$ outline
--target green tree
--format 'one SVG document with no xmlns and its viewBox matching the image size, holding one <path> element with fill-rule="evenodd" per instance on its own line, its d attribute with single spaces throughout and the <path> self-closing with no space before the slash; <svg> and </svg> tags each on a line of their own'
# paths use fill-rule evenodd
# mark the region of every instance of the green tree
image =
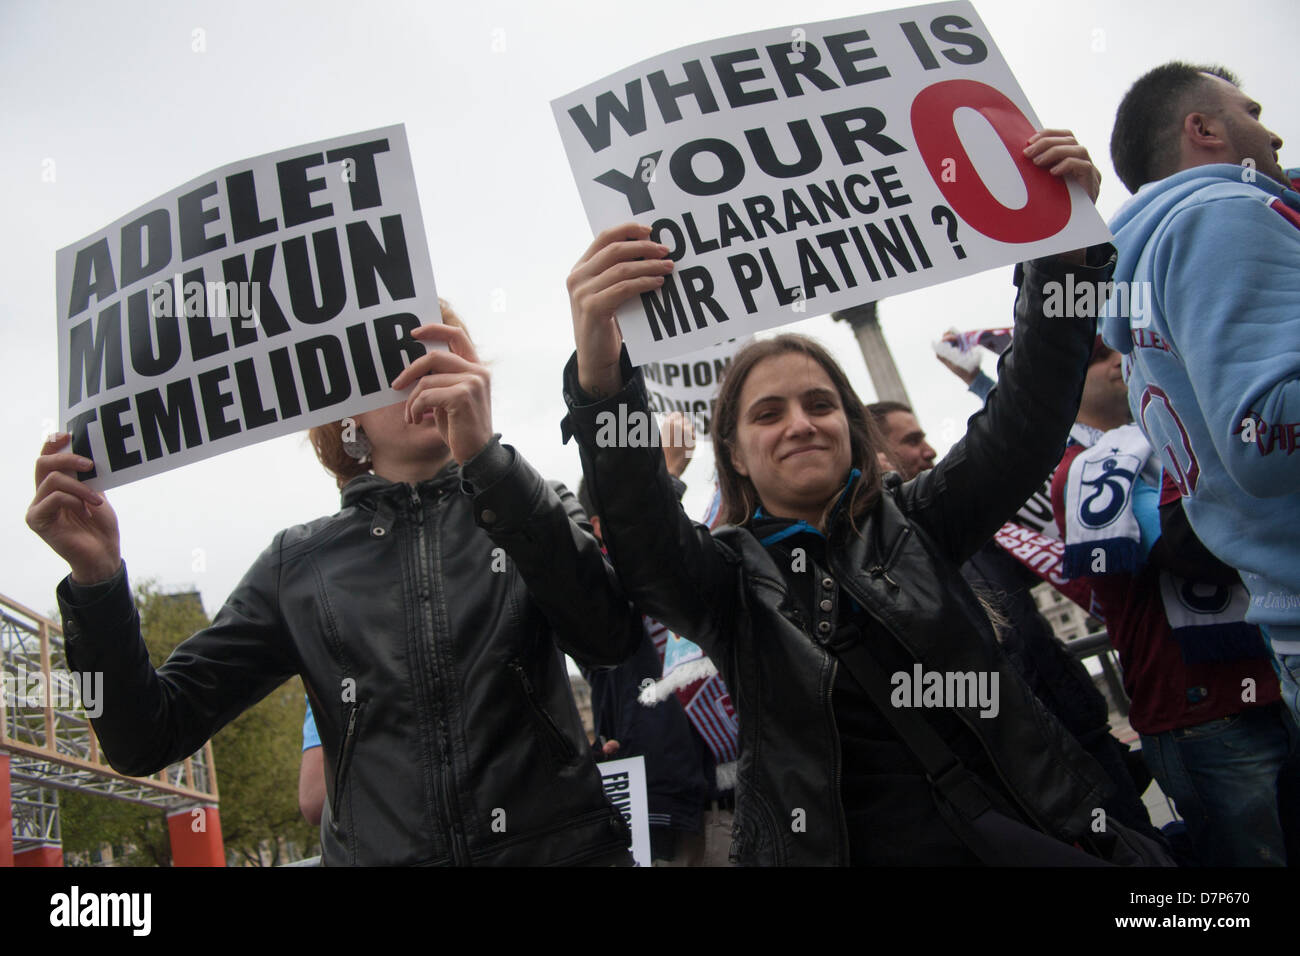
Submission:
<svg viewBox="0 0 1300 956">
<path fill-rule="evenodd" d="M 301 681 L 295 677 L 220 731 L 212 740 L 222 831 L 228 859 L 258 865 L 260 845 L 267 844 L 272 853 L 272 863 L 284 862 L 280 841 L 289 840 L 306 849 L 314 846 L 317 832 L 302 819 L 297 808 L 297 779 L 300 754 L 303 693 Z M 105 842 L 113 846 L 115 855 L 128 865 L 171 865 L 169 836 L 164 815 L 158 810 L 93 795 L 69 792 L 61 794 L 61 823 L 65 853 L 92 852 Z M 153 581 L 145 580 L 134 588 L 145 642 L 154 666 L 160 666 L 180 642 L 210 623 L 197 592 L 166 594 Z"/>
<path fill-rule="evenodd" d="M 310 851 L 318 839 L 318 831 L 302 818 L 297 800 L 304 698 L 301 681 L 294 677 L 223 729 L 212 741 L 220 796 L 222 830 L 226 849 L 251 865 L 259 865 L 259 848 L 267 842 L 272 855 L 271 865 L 287 862 L 282 855 L 281 838 Z"/>
</svg>

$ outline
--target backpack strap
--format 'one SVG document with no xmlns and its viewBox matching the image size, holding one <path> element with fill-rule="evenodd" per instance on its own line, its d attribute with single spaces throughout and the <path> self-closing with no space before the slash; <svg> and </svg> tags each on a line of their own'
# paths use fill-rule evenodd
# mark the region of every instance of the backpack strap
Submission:
<svg viewBox="0 0 1300 956">
<path fill-rule="evenodd" d="M 891 705 L 888 695 L 889 677 L 870 653 L 856 626 L 840 627 L 825 648 L 836 656 L 922 766 L 938 798 L 935 802 L 945 822 L 979 860 L 990 865 L 1104 866 L 1109 864 L 1020 822 L 999 797 L 990 794 L 920 714 Z"/>
</svg>

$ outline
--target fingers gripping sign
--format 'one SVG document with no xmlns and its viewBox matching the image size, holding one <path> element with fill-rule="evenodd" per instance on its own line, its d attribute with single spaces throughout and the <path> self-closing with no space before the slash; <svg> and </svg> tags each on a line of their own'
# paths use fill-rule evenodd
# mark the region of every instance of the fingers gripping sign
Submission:
<svg viewBox="0 0 1300 956">
<path fill-rule="evenodd" d="M 615 316 L 617 309 L 633 297 L 661 286 L 673 267 L 668 247 L 650 240 L 651 228 L 635 223 L 626 223 L 601 232 L 573 268 L 567 282 L 571 304 L 580 386 L 595 397 L 611 396 L 622 384 L 618 366 L 622 340 Z"/>
<path fill-rule="evenodd" d="M 105 498 L 78 480 L 77 473 L 90 471 L 95 466 L 90 459 L 62 449 L 70 443 L 71 435 L 61 432 L 44 443 L 35 466 L 35 495 L 26 515 L 27 525 L 70 565 L 73 579 L 79 583 L 90 584 L 112 577 L 121 563 L 118 526 L 115 513 Z"/>
<path fill-rule="evenodd" d="M 490 394 L 490 373 L 480 362 L 477 352 L 465 331 L 452 325 L 432 324 L 414 329 L 411 334 L 416 340 L 446 347 L 432 349 L 409 365 L 390 385 L 398 391 L 414 385 L 405 405 L 405 419 L 408 424 L 419 424 L 431 417 L 443 435 L 454 459 L 461 464 L 473 457 L 491 441 L 493 434 Z"/>
<path fill-rule="evenodd" d="M 1071 130 L 1043 129 L 1032 134 L 1023 152 L 1036 166 L 1047 168 L 1053 176 L 1074 178 L 1084 189 L 1094 204 L 1099 196 L 1101 177 L 1100 170 L 1093 164 L 1086 148 L 1079 144 Z"/>
</svg>

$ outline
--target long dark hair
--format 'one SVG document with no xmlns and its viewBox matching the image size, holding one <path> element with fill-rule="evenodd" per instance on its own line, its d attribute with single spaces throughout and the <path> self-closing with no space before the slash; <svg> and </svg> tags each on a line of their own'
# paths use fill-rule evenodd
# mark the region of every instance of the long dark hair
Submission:
<svg viewBox="0 0 1300 956">
<path fill-rule="evenodd" d="M 749 523 L 760 500 L 751 479 L 737 472 L 731 460 L 731 452 L 735 449 L 740 412 L 740 397 L 746 379 L 755 366 L 765 359 L 789 353 L 803 354 L 817 362 L 826 373 L 835 388 L 848 423 L 852 467 L 862 472 L 849 503 L 850 520 L 856 530 L 858 519 L 875 505 L 881 492 L 882 473 L 875 452 L 886 447 L 879 430 L 865 410 L 843 371 L 827 350 L 815 340 L 796 334 L 783 334 L 772 338 L 753 342 L 743 348 L 733 357 L 719 388 L 714 415 L 715 457 L 721 496 L 719 523 L 743 526 Z M 835 503 L 833 498 L 827 505 L 828 511 Z"/>
</svg>

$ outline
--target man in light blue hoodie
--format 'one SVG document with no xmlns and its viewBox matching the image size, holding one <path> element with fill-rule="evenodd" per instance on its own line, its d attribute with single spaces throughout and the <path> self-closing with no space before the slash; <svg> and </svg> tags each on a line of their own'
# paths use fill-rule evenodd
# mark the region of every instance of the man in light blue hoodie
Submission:
<svg viewBox="0 0 1300 956">
<path fill-rule="evenodd" d="M 1221 68 L 1172 63 L 1154 69 L 1136 82 L 1119 106 L 1111 142 L 1112 161 L 1120 178 L 1134 195 L 1110 223 L 1119 254 L 1114 293 L 1100 323 L 1106 343 L 1123 354 L 1131 409 L 1181 491 L 1186 514 L 1198 537 L 1222 560 L 1238 570 L 1252 598 L 1247 618 L 1269 634 L 1289 710 L 1300 721 L 1300 453 L 1300 205 L 1300 198 L 1276 158 L 1283 141 L 1259 122 L 1260 106 L 1239 89 L 1235 76 Z"/>
</svg>

